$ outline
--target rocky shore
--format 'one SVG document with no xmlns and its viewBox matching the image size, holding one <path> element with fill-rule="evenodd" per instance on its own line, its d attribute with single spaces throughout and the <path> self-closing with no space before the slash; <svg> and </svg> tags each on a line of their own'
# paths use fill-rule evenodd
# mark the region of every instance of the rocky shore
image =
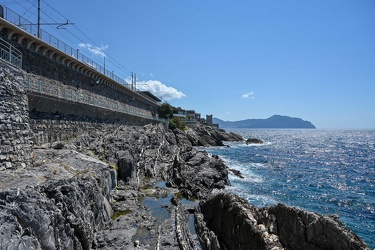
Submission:
<svg viewBox="0 0 375 250">
<path fill-rule="evenodd" d="M 224 146 L 224 141 L 244 141 L 241 136 L 212 127 L 200 126 L 186 130 L 167 130 L 161 125 L 147 125 L 142 127 L 126 126 L 105 126 L 101 129 L 86 131 L 73 139 L 40 145 L 34 148 L 34 163 L 32 167 L 17 170 L 7 169 L 0 172 L 0 249 L 271 249 L 369 249 L 365 243 L 333 216 L 324 216 L 281 204 L 264 208 L 253 207 L 240 197 L 225 191 L 225 186 L 230 185 L 228 175 L 230 171 L 221 159 L 202 150 L 202 146 Z"/>
</svg>

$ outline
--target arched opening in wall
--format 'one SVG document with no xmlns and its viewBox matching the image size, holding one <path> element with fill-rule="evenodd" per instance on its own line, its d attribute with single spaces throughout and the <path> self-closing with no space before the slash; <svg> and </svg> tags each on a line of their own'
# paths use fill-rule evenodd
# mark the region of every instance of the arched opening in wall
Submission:
<svg viewBox="0 0 375 250">
<path fill-rule="evenodd" d="M 47 57 L 50 58 L 51 54 L 51 51 L 47 48 L 43 50 L 42 54 Z"/>
<path fill-rule="evenodd" d="M 85 75 L 90 78 L 91 78 L 91 71 L 93 70 L 87 69 L 85 71 Z"/>
<path fill-rule="evenodd" d="M 62 55 L 60 54 L 56 54 L 55 59 L 58 63 L 62 63 L 61 60 Z"/>
<path fill-rule="evenodd" d="M 94 80 L 98 78 L 96 73 L 92 71 L 90 71 L 88 75 L 90 77 L 94 79 Z"/>
<path fill-rule="evenodd" d="M 8 31 L 4 26 L 2 29 L 1 27 L 0 35 L 5 38 L 8 37 Z"/>
<path fill-rule="evenodd" d="M 87 76 L 89 75 L 90 70 L 86 68 L 85 68 L 82 70 L 84 75 Z"/>
<path fill-rule="evenodd" d="M 56 52 L 52 51 L 50 54 L 49 58 L 56 61 Z"/>
<path fill-rule="evenodd" d="M 82 72 L 83 70 L 83 66 L 79 65 L 77 65 L 77 71 L 80 73 L 84 73 Z"/>
<path fill-rule="evenodd" d="M 29 40 L 31 41 L 28 41 L 27 46 L 28 49 L 35 50 L 35 44 L 33 40 Z"/>
<path fill-rule="evenodd" d="M 26 47 L 27 47 L 27 45 L 28 39 L 26 37 L 22 36 L 18 39 L 18 43 L 23 46 Z"/>
<path fill-rule="evenodd" d="M 68 61 L 66 57 L 64 57 L 61 59 L 61 63 L 66 66 L 67 66 L 67 63 Z"/>
<path fill-rule="evenodd" d="M 10 40 L 15 43 L 17 43 L 17 42 L 18 38 L 17 40 L 18 36 L 15 32 L 16 31 L 12 31 L 11 39 Z"/>
<path fill-rule="evenodd" d="M 99 76 L 95 82 L 97 84 L 101 84 L 103 81 L 103 77 Z"/>
<path fill-rule="evenodd" d="M 78 65 L 75 63 L 73 63 L 72 68 L 73 70 L 78 71 Z"/>
<path fill-rule="evenodd" d="M 104 84 L 108 85 L 109 82 L 108 79 L 104 79 L 103 82 Z"/>
<path fill-rule="evenodd" d="M 43 49 L 43 46 L 40 44 L 35 47 L 35 52 L 40 53 L 42 53 Z"/>
<path fill-rule="evenodd" d="M 69 68 L 73 68 L 73 61 L 67 60 L 67 62 L 66 66 L 71 67 Z"/>
</svg>

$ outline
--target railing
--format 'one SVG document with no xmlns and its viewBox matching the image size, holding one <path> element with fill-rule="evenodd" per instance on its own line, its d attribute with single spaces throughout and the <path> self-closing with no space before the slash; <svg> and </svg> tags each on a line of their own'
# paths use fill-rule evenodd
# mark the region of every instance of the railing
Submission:
<svg viewBox="0 0 375 250">
<path fill-rule="evenodd" d="M 105 75 L 111 79 L 132 90 L 136 91 L 136 89 L 129 83 L 127 81 L 116 75 L 111 71 L 102 66 L 79 52 L 79 49 L 75 49 L 58 39 L 44 30 L 40 29 L 40 35 L 39 39 L 40 39 L 64 53 L 70 56 L 87 65 L 98 72 Z M 17 14 L 7 7 L 3 6 L 4 9 L 3 14 L 3 18 L 22 29 L 31 34 L 37 37 L 38 31 L 37 25 L 32 23 L 26 19 Z"/>
<path fill-rule="evenodd" d="M 88 105 L 131 115 L 161 122 L 166 122 L 166 120 L 152 115 L 151 111 L 147 111 L 147 110 L 128 105 L 124 103 L 108 98 L 98 95 L 86 90 L 80 89 L 65 85 L 61 83 L 53 81 L 48 82 L 44 80 L 40 79 L 33 79 L 28 76 L 27 79 L 27 90 L 30 92 L 42 95 L 64 100 Z"/>
<path fill-rule="evenodd" d="M 17 49 L 4 40 L 0 38 L 0 59 L 4 60 L 5 61 L 18 68 L 21 68 L 22 66 L 22 53 Z"/>
</svg>

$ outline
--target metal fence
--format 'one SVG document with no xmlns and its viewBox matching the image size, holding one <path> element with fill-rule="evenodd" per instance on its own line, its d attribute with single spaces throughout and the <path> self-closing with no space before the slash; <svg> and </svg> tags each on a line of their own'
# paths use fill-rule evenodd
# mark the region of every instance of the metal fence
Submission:
<svg viewBox="0 0 375 250">
<path fill-rule="evenodd" d="M 45 42 L 61 51 L 87 65 L 91 68 L 95 70 L 130 89 L 135 90 L 133 86 L 125 80 L 115 74 L 111 71 L 102 66 L 98 63 L 92 60 L 86 56 L 79 52 L 79 48 L 75 49 L 58 39 L 56 37 L 41 29 L 40 29 L 39 33 L 40 37 L 39 38 Z M 38 31 L 38 27 L 34 22 L 34 24 L 16 13 L 7 7 L 3 6 L 4 9 L 3 14 L 3 18 L 22 29 L 31 34 L 37 37 Z"/>
<path fill-rule="evenodd" d="M 166 120 L 152 115 L 151 111 L 139 108 L 108 98 L 98 95 L 86 90 L 80 89 L 75 88 L 70 86 L 64 85 L 58 82 L 51 81 L 47 81 L 44 79 L 35 79 L 28 76 L 27 79 L 27 88 L 29 92 L 64 100 L 82 104 L 84 104 L 109 110 L 144 118 L 161 122 L 166 122 Z"/>
<path fill-rule="evenodd" d="M 22 66 L 22 53 L 17 49 L 4 40 L 0 38 L 0 59 L 4 60 L 5 61 L 18 68 L 21 68 Z"/>
</svg>

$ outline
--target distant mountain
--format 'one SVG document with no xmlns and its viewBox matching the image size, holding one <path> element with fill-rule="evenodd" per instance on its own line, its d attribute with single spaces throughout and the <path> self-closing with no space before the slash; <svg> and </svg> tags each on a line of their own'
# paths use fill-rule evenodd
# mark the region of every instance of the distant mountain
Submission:
<svg viewBox="0 0 375 250">
<path fill-rule="evenodd" d="M 278 115 L 274 115 L 266 119 L 249 119 L 238 121 L 224 121 L 217 118 L 213 118 L 213 123 L 219 124 L 219 128 L 297 128 L 314 129 L 316 128 L 311 122 L 302 120 L 303 119 L 284 116 Z"/>
</svg>

